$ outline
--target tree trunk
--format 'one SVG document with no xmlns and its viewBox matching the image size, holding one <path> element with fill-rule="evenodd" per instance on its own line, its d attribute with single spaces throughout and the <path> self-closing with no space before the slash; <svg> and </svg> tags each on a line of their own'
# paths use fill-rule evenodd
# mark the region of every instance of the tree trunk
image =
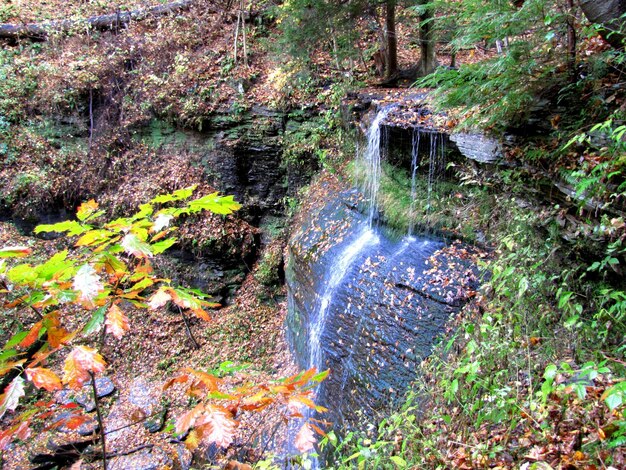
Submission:
<svg viewBox="0 0 626 470">
<path fill-rule="evenodd" d="M 429 7 L 425 7 L 420 16 L 420 48 L 421 52 L 420 65 L 420 72 L 424 75 L 432 73 L 437 66 L 435 52 L 435 40 L 432 25 L 432 21 L 433 17 L 432 12 Z M 424 5 L 427 1 L 421 0 L 419 4 Z"/>
<path fill-rule="evenodd" d="M 19 25 L 3 24 L 0 25 L 0 39 L 5 39 L 13 41 L 20 39 L 25 39 L 33 41 L 45 41 L 50 32 L 60 32 L 67 31 L 73 28 L 86 26 L 95 30 L 109 30 L 116 31 L 121 27 L 125 27 L 132 21 L 140 21 L 150 17 L 161 16 L 186 10 L 191 6 L 194 0 L 180 0 L 168 4 L 156 6 L 144 9 L 125 12 L 121 12 L 93 17 L 82 20 L 61 20 L 44 23 Z"/>
<path fill-rule="evenodd" d="M 386 28 L 387 50 L 387 78 L 391 78 L 398 74 L 397 49 L 396 24 L 395 12 L 396 6 L 396 0 L 387 0 L 386 5 Z"/>
<path fill-rule="evenodd" d="M 625 26 L 626 22 L 622 15 L 626 14 L 626 0 L 581 0 L 580 5 L 583 12 L 589 21 L 602 26 L 600 33 L 606 41 L 610 43 L 613 47 L 620 49 L 624 48 L 624 43 L 626 30 Z"/>
</svg>

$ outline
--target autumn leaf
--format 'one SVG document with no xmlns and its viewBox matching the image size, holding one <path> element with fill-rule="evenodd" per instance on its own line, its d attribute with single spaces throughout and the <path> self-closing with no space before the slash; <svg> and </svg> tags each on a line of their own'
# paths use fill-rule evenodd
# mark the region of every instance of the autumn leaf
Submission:
<svg viewBox="0 0 626 470">
<path fill-rule="evenodd" d="M 295 446 L 300 452 L 304 453 L 309 451 L 313 449 L 316 441 L 313 431 L 307 422 L 305 423 L 297 434 L 295 440 Z"/>
<path fill-rule="evenodd" d="M 63 383 L 67 384 L 71 387 L 77 389 L 90 379 L 90 372 L 95 374 L 105 370 L 106 364 L 103 358 L 95 349 L 85 346 L 76 346 L 67 357 L 63 368 L 64 372 Z"/>
<path fill-rule="evenodd" d="M 17 246 L 15 247 L 8 247 L 0 248 L 0 259 L 5 258 L 15 258 L 28 256 L 32 251 L 29 247 Z"/>
<path fill-rule="evenodd" d="M 0 401 L 0 418 L 5 414 L 7 410 L 15 411 L 19 403 L 20 398 L 25 396 L 24 384 L 25 382 L 23 378 L 18 375 L 10 383 L 5 390 Z"/>
<path fill-rule="evenodd" d="M 183 371 L 194 377 L 210 392 L 218 390 L 218 386 L 221 380 L 213 375 L 209 374 L 205 372 L 195 370 L 190 368 L 187 368 Z"/>
<path fill-rule="evenodd" d="M 124 313 L 116 304 L 112 304 L 108 311 L 106 316 L 106 320 L 105 324 L 109 332 L 118 339 L 121 339 L 124 335 L 126 331 L 130 330 L 128 319 Z"/>
<path fill-rule="evenodd" d="M 204 411 L 204 406 L 201 404 L 191 410 L 187 412 L 182 415 L 176 420 L 175 431 L 178 434 L 183 434 L 192 427 L 195 423 L 197 419 Z"/>
<path fill-rule="evenodd" d="M 81 221 L 85 221 L 89 219 L 94 219 L 104 214 L 104 211 L 98 211 L 99 205 L 95 200 L 92 199 L 81 204 L 78 208 L 76 215 L 77 219 Z"/>
<path fill-rule="evenodd" d="M 196 429 L 201 435 L 201 441 L 208 444 L 213 443 L 221 447 L 226 448 L 233 442 L 237 423 L 231 416 L 227 410 L 213 405 L 208 405 L 206 411 L 195 421 Z"/>
<path fill-rule="evenodd" d="M 61 381 L 55 373 L 49 369 L 39 367 L 34 368 L 27 368 L 25 371 L 27 378 L 38 388 L 43 388 L 50 392 L 62 389 Z"/>
<path fill-rule="evenodd" d="M 104 287 L 98 275 L 93 267 L 88 264 L 85 264 L 78 270 L 75 276 L 73 286 L 74 290 L 78 291 L 80 295 L 80 299 L 89 303 L 91 303 L 100 292 L 103 291 Z"/>
<path fill-rule="evenodd" d="M 171 295 L 168 291 L 169 288 L 160 288 L 150 299 L 148 303 L 150 309 L 154 310 L 163 306 L 172 299 Z"/>
<path fill-rule="evenodd" d="M 195 430 L 191 430 L 193 431 L 190 431 L 187 437 L 184 442 L 185 446 L 190 450 L 193 451 L 198 447 L 200 443 L 200 439 L 198 434 Z"/>
<path fill-rule="evenodd" d="M 27 348 L 31 346 L 38 339 L 40 331 L 43 325 L 43 321 L 39 321 L 33 325 L 28 333 L 24 338 L 19 344 L 21 348 Z"/>
</svg>

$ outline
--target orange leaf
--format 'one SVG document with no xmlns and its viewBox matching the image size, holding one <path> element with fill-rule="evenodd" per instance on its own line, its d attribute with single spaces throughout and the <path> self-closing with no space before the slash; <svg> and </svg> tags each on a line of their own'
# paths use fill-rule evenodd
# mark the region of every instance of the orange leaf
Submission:
<svg viewBox="0 0 626 470">
<path fill-rule="evenodd" d="M 164 288 L 162 287 L 152 296 L 148 303 L 150 308 L 154 310 L 163 306 L 172 299 L 171 295 L 168 291 L 168 288 Z"/>
<path fill-rule="evenodd" d="M 91 378 L 89 372 L 96 373 L 103 372 L 106 366 L 105 362 L 101 355 L 95 349 L 85 346 L 76 346 L 67 357 L 63 368 L 64 372 L 63 382 L 73 388 L 79 388 Z"/>
<path fill-rule="evenodd" d="M 62 389 L 61 381 L 56 374 L 52 371 L 48 369 L 40 367 L 34 368 L 29 368 L 25 370 L 28 379 L 32 381 L 34 385 L 38 388 L 43 388 L 50 392 Z"/>
<path fill-rule="evenodd" d="M 28 334 L 20 343 L 20 347 L 27 348 L 31 346 L 38 339 L 39 333 L 43 325 L 43 321 L 39 321 L 31 328 Z"/>
<path fill-rule="evenodd" d="M 209 321 L 211 321 L 211 318 L 206 311 L 200 308 L 196 308 L 198 309 L 192 309 L 191 311 L 199 318 L 208 322 Z"/>
<path fill-rule="evenodd" d="M 196 421 L 196 428 L 201 434 L 201 441 L 207 443 L 213 443 L 224 448 L 228 447 L 233 441 L 237 425 L 236 421 L 232 419 L 231 414 L 225 409 L 217 406 L 209 405 L 206 410 Z"/>
<path fill-rule="evenodd" d="M 201 371 L 197 371 L 187 367 L 184 371 L 189 374 L 193 376 L 211 392 L 219 390 L 218 386 L 221 380 L 213 375 Z"/>
<path fill-rule="evenodd" d="M 176 383 L 182 383 L 187 382 L 188 378 L 190 377 L 186 374 L 182 374 L 182 375 L 176 377 L 169 380 L 163 385 L 162 390 L 166 390 L 170 387 Z"/>
<path fill-rule="evenodd" d="M 309 451 L 313 449 L 316 442 L 314 434 L 311 428 L 308 423 L 305 423 L 297 434 L 295 440 L 295 446 L 300 452 L 304 453 Z"/>
<path fill-rule="evenodd" d="M 123 336 L 130 328 L 127 317 L 124 313 L 116 304 L 112 304 L 107 312 L 105 324 L 109 332 L 111 332 L 117 339 L 121 339 Z"/>
<path fill-rule="evenodd" d="M 197 419 L 204 411 L 204 406 L 201 404 L 191 410 L 185 413 L 179 417 L 176 421 L 175 432 L 178 434 L 183 434 L 190 428 L 194 425 Z"/>
</svg>

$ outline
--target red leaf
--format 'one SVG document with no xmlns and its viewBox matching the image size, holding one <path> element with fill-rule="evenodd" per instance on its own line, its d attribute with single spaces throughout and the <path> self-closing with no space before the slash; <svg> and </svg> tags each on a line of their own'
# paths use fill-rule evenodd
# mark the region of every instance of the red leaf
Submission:
<svg viewBox="0 0 626 470">
<path fill-rule="evenodd" d="M 43 325 L 43 321 L 39 321 L 31 328 L 28 334 L 20 343 L 20 347 L 27 348 L 31 346 L 38 339 L 39 333 Z"/>
</svg>

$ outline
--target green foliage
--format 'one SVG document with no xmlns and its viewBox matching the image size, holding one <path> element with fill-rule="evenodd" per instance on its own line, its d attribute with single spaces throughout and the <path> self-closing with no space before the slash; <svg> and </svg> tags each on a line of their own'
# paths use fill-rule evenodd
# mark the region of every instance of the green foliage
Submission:
<svg viewBox="0 0 626 470">
<path fill-rule="evenodd" d="M 614 203 L 626 197 L 626 141 L 624 137 L 626 130 L 626 125 L 615 123 L 612 118 L 591 127 L 589 131 L 580 133 L 571 138 L 562 149 L 573 151 L 583 163 L 574 170 L 564 171 L 564 175 L 567 181 L 574 185 L 576 191 L 576 195 L 582 204 L 597 204 L 607 208 Z"/>
<path fill-rule="evenodd" d="M 566 73 L 561 75 L 558 71 L 567 71 L 570 59 L 563 44 L 568 17 L 557 1 L 527 0 L 518 8 L 512 2 L 492 1 L 446 2 L 437 0 L 429 3 L 440 14 L 434 24 L 444 35 L 452 36 L 451 47 L 458 52 L 470 48 L 493 48 L 495 41 L 500 41 L 502 53 L 475 63 L 461 64 L 458 70 L 439 69 L 433 74 L 418 82 L 418 86 L 435 87 L 435 98 L 437 105 L 446 108 L 460 108 L 467 116 L 463 126 L 481 125 L 500 129 L 523 123 L 538 98 L 540 92 L 570 79 Z"/>
</svg>

